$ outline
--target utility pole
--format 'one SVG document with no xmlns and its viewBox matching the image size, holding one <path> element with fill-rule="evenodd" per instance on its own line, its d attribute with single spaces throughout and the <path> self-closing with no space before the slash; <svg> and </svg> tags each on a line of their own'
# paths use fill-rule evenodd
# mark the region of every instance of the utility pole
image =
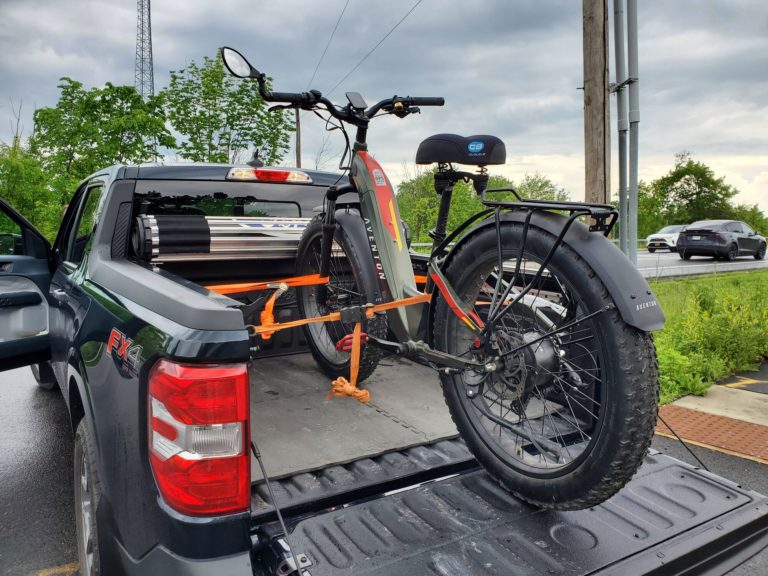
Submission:
<svg viewBox="0 0 768 576">
<path fill-rule="evenodd" d="M 620 249 L 628 255 L 628 240 L 629 234 L 627 212 L 628 205 L 627 184 L 627 138 L 629 129 L 628 112 L 628 82 L 625 50 L 626 46 L 625 32 L 626 24 L 625 12 L 626 0 L 613 0 L 614 6 L 615 76 L 616 84 L 613 90 L 617 98 L 618 157 L 619 187 L 619 223 Z"/>
<path fill-rule="evenodd" d="M 638 19 L 637 0 L 627 0 L 627 47 L 629 91 L 628 96 L 629 138 L 629 197 L 628 201 L 629 257 L 633 263 L 637 265 L 638 219 L 638 192 L 639 124 L 640 120 L 639 105 L 638 35 Z"/>
<path fill-rule="evenodd" d="M 296 168 L 301 168 L 301 129 L 299 109 L 297 107 L 295 110 L 295 126 L 296 130 L 295 139 L 296 163 Z"/>
<path fill-rule="evenodd" d="M 137 27 L 135 61 L 135 87 L 138 93 L 145 99 L 154 95 L 153 64 L 151 30 L 150 0 L 137 0 Z"/>
<path fill-rule="evenodd" d="M 585 153 L 585 198 L 586 202 L 606 203 L 610 201 L 610 110 L 609 101 L 607 0 L 582 0 L 583 14 L 584 107 Z"/>
</svg>

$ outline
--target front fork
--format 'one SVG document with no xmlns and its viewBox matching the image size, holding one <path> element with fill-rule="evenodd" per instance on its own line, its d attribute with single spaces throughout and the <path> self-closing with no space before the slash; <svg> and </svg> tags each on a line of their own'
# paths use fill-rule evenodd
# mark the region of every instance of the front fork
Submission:
<svg viewBox="0 0 768 576">
<path fill-rule="evenodd" d="M 329 276 L 330 260 L 332 252 L 333 241 L 336 225 L 335 213 L 336 209 L 336 201 L 342 194 L 358 192 L 352 184 L 347 184 L 339 187 L 331 186 L 326 193 L 326 208 L 322 224 L 321 254 L 319 275 L 324 278 Z"/>
</svg>

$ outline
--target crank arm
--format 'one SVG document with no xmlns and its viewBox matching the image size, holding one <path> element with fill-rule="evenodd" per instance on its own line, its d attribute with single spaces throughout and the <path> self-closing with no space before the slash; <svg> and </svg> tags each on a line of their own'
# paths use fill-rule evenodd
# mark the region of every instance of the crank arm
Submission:
<svg viewBox="0 0 768 576">
<path fill-rule="evenodd" d="M 408 358 L 417 357 L 436 364 L 441 367 L 458 371 L 468 369 L 483 373 L 492 372 L 498 369 L 498 364 L 493 362 L 483 363 L 435 350 L 422 341 L 409 341 L 405 343 L 400 343 L 377 338 L 369 334 L 368 343 L 393 354 Z"/>
</svg>

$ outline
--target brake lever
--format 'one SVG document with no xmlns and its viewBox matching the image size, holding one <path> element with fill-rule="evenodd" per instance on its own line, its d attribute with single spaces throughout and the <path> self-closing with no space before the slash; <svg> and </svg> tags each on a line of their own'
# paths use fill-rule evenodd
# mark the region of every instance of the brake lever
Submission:
<svg viewBox="0 0 768 576">
<path fill-rule="evenodd" d="M 403 108 L 399 110 L 393 110 L 390 112 L 400 118 L 404 118 L 410 114 L 416 113 L 420 113 L 420 107 L 409 106 Z"/>
<path fill-rule="evenodd" d="M 294 105 L 278 104 L 280 105 L 275 105 L 268 108 L 268 112 L 272 112 L 280 110 L 284 110 L 296 108 L 298 106 Z"/>
</svg>

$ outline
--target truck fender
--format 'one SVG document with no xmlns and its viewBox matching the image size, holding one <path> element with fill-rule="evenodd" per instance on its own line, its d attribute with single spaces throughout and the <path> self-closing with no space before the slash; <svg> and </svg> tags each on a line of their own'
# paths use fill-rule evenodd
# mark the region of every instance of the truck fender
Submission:
<svg viewBox="0 0 768 576">
<path fill-rule="evenodd" d="M 576 220 L 571 226 L 562 241 L 580 255 L 594 271 L 606 287 L 622 318 L 627 324 L 640 330 L 649 332 L 661 329 L 665 322 L 665 316 L 656 298 L 647 282 L 623 252 L 602 234 L 589 231 L 588 226 Z M 568 219 L 563 215 L 545 211 L 537 211 L 531 216 L 530 225 L 537 227 L 557 237 Z M 483 220 L 463 236 L 452 248 L 446 258 L 444 269 L 459 249 L 475 235 L 489 227 L 495 227 L 494 217 L 490 217 Z M 527 214 L 520 212 L 505 212 L 501 214 L 502 221 L 523 223 Z"/>
</svg>

